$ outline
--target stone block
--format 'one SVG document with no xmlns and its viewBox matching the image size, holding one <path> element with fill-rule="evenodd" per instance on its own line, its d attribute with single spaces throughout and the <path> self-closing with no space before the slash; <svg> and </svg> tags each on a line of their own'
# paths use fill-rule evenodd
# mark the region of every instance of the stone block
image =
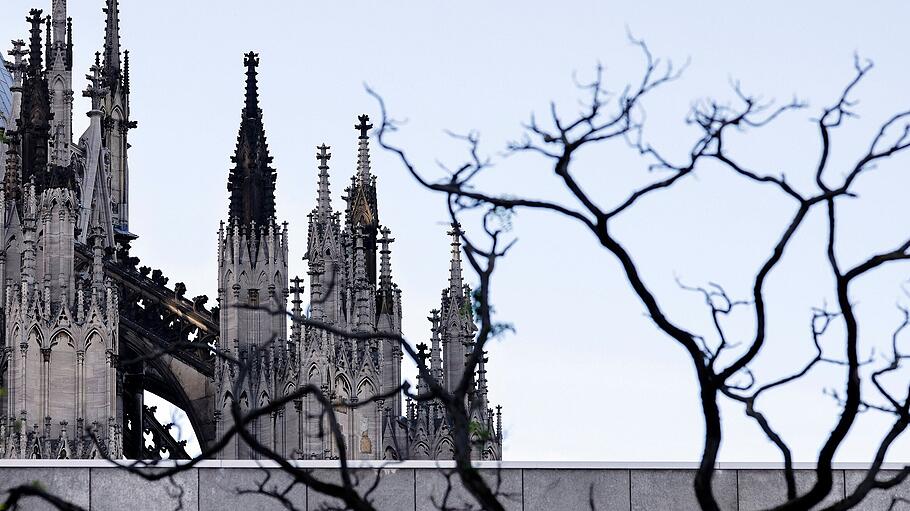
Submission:
<svg viewBox="0 0 910 511">
<path fill-rule="evenodd" d="M 87 509 L 90 504 L 89 484 L 90 476 L 88 468 L 66 468 L 37 467 L 33 468 L 0 468 L 0 491 L 2 495 L 1 501 L 6 499 L 6 491 L 14 486 L 37 484 L 50 494 Z M 36 497 L 27 497 L 20 501 L 20 509 L 43 511 L 57 508 Z"/>
<path fill-rule="evenodd" d="M 199 488 L 198 469 L 192 469 L 176 474 L 172 478 L 153 481 L 146 480 L 121 468 L 91 468 L 90 498 L 92 511 L 120 511 L 140 508 L 168 511 L 180 508 L 184 511 L 198 511 L 199 496 L 198 492 Z"/>
<path fill-rule="evenodd" d="M 693 486 L 695 470 L 683 470 L 679 469 L 669 470 L 636 469 L 631 471 L 631 511 L 687 511 L 700 509 L 695 496 Z M 721 510 L 737 511 L 737 485 L 736 472 L 731 470 L 717 470 L 714 475 L 714 496 Z"/>
<path fill-rule="evenodd" d="M 452 469 L 421 469 L 416 471 L 416 511 L 436 511 L 444 502 L 449 508 L 463 510 L 475 510 L 480 508 L 476 501 L 463 486 L 459 477 L 453 474 L 451 478 L 445 477 Z M 522 469 L 481 469 L 480 474 L 494 492 L 499 493 L 499 500 L 507 511 L 521 511 L 523 506 L 522 497 Z"/>
<path fill-rule="evenodd" d="M 591 504 L 597 511 L 606 511 L 619 510 L 626 511 L 630 509 L 630 470 L 543 469 L 523 470 L 523 499 L 525 511 L 537 511 L 561 509 L 586 510 L 591 509 Z"/>
<path fill-rule="evenodd" d="M 379 511 L 388 511 L 413 510 L 415 505 L 414 486 L 415 469 L 384 468 L 376 470 L 372 469 L 360 469 L 352 470 L 352 480 L 359 494 L 367 499 Z M 311 488 L 307 488 L 308 507 L 311 511 L 325 509 L 345 508 L 343 501 L 320 493 Z M 341 482 L 340 472 L 336 469 L 319 469 L 313 471 L 313 476 L 322 481 L 337 484 Z"/>
<path fill-rule="evenodd" d="M 874 489 L 869 492 L 862 502 L 860 502 L 853 510 L 860 511 L 885 510 L 892 509 L 892 511 L 910 511 L 910 502 L 896 502 L 894 508 L 890 508 L 894 497 L 910 498 L 910 477 L 895 487 L 887 490 Z M 852 493 L 866 475 L 866 470 L 845 470 L 845 484 L 847 494 Z M 881 471 L 876 478 L 880 480 L 885 480 L 897 474 L 897 471 Z"/>
<path fill-rule="evenodd" d="M 771 508 L 786 501 L 786 484 L 783 470 L 760 470 L 740 469 L 739 474 L 739 503 L 741 511 L 750 511 Z M 836 469 L 833 473 L 833 485 L 831 493 L 817 508 L 819 509 L 839 500 L 844 497 L 844 472 Z M 815 482 L 816 478 L 813 470 L 796 470 L 795 474 L 797 494 L 803 494 L 809 490 Z"/>
<path fill-rule="evenodd" d="M 278 511 L 287 509 L 280 500 L 259 492 L 261 490 L 283 494 L 291 484 L 292 478 L 281 470 L 275 469 L 241 468 L 217 469 L 199 468 L 199 511 L 218 511 L 232 509 L 252 509 L 264 511 Z M 307 500 L 306 487 L 300 484 L 283 495 L 298 509 L 306 509 Z"/>
</svg>

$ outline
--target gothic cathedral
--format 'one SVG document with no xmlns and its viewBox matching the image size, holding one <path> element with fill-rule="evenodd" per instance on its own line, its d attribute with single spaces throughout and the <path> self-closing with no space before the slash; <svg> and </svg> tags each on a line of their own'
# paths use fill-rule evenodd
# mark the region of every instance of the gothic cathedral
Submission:
<svg viewBox="0 0 910 511">
<path fill-rule="evenodd" d="M 291 228 L 276 215 L 276 175 L 267 143 L 257 88 L 258 54 L 245 54 L 246 81 L 240 128 L 228 178 L 229 208 L 218 232 L 217 305 L 206 309 L 207 297 L 184 298 L 186 287 L 181 282 L 170 288 L 161 272 L 141 265 L 130 253 L 129 206 L 128 133 L 137 126 L 130 116 L 129 52 L 121 52 L 118 0 L 106 0 L 104 44 L 88 73 L 89 127 L 73 142 L 72 21 L 66 14 L 66 0 L 53 0 L 51 16 L 31 10 L 29 42 L 16 41 L 0 69 L 0 208 L 0 274 L 3 278 L 0 370 L 0 458 L 123 458 L 186 457 L 183 447 L 142 401 L 145 390 L 161 395 L 186 411 L 204 450 L 235 426 L 234 403 L 243 411 L 270 408 L 245 425 L 251 439 L 289 459 L 447 459 L 452 457 L 451 419 L 436 401 L 402 402 L 402 348 L 394 338 L 401 335 L 402 299 L 392 275 L 390 229 L 379 222 L 376 176 L 371 169 L 368 115 L 357 117 L 357 166 L 345 192 L 344 212 L 333 210 L 329 178 L 330 147 L 317 146 L 317 203 L 308 217 L 306 252 L 309 279 L 289 278 L 288 250 Z M 418 353 L 435 379 L 449 389 L 462 379 L 476 331 L 469 286 L 464 284 L 458 226 L 451 231 L 450 281 L 442 293 L 440 309 L 431 311 L 430 346 L 418 344 Z M 488 406 L 485 361 L 472 373 L 468 407 L 479 430 L 471 457 L 478 459 L 501 459 L 501 413 Z M 235 436 L 216 456 L 229 459 L 256 458 L 248 442 Z M 342 442 L 326 434 L 327 405 L 339 427 Z M 314 390 L 298 399 L 282 399 L 303 387 Z M 418 377 L 417 393 L 427 387 Z"/>
</svg>

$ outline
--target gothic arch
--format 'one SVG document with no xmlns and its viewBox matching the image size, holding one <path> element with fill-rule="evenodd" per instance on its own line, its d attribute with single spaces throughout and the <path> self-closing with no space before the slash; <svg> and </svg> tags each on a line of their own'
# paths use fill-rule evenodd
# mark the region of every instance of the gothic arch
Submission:
<svg viewBox="0 0 910 511">
<path fill-rule="evenodd" d="M 343 374 L 338 374 L 335 379 L 335 392 L 337 397 L 349 400 L 352 395 L 352 388 L 350 383 L 347 377 Z M 344 396 L 341 395 L 342 392 Z"/>
<path fill-rule="evenodd" d="M 51 418 L 53 422 L 78 416 L 77 401 L 81 390 L 79 380 L 76 342 L 71 334 L 67 331 L 59 329 L 52 334 L 50 346 L 52 348 L 47 366 L 45 385 L 50 386 L 53 382 L 54 388 L 46 393 L 47 407 L 47 416 Z"/>
<path fill-rule="evenodd" d="M 414 455 L 415 453 L 414 459 L 429 459 L 429 447 L 425 442 L 421 441 L 414 446 Z"/>
<path fill-rule="evenodd" d="M 373 383 L 371 379 L 364 377 L 359 383 L 357 389 L 357 395 L 358 399 L 362 399 L 361 396 L 364 395 L 364 389 L 367 388 L 368 392 L 366 395 L 367 397 L 371 397 L 376 395 L 376 387 Z"/>
<path fill-rule="evenodd" d="M 109 349 L 105 337 L 98 328 L 92 328 L 87 334 L 84 339 L 84 343 L 82 347 L 83 350 L 87 351 L 91 348 L 97 348 L 99 347 L 104 350 Z"/>
<path fill-rule="evenodd" d="M 76 343 L 73 337 L 67 329 L 62 327 L 55 329 L 50 337 L 51 341 L 48 347 L 53 347 L 61 344 L 60 339 L 65 340 L 64 346 L 69 346 L 76 350 L 79 348 Z"/>
<path fill-rule="evenodd" d="M 56 75 L 56 76 L 51 85 L 51 89 L 55 95 L 60 94 L 60 99 L 63 100 L 63 93 L 66 87 L 63 79 L 61 75 Z"/>
<path fill-rule="evenodd" d="M 454 455 L 454 447 L 450 439 L 444 438 L 437 443 L 435 452 L 434 459 L 440 460 L 453 459 Z"/>
<path fill-rule="evenodd" d="M 116 105 L 112 110 L 110 114 L 110 117 L 115 120 L 120 121 L 124 118 L 122 110 L 120 106 Z"/>
<path fill-rule="evenodd" d="M 307 381 L 311 384 L 317 384 L 317 385 L 322 383 L 321 374 L 317 364 L 313 363 L 310 368 L 308 372 Z"/>
<path fill-rule="evenodd" d="M 220 409 L 224 410 L 229 407 L 231 403 L 233 400 L 233 396 L 231 392 L 230 391 L 226 391 L 222 397 Z"/>
<path fill-rule="evenodd" d="M 13 325 L 12 332 L 12 338 L 8 341 L 8 345 L 13 346 L 18 346 L 19 342 L 20 330 L 19 324 L 17 323 Z"/>
<path fill-rule="evenodd" d="M 30 345 L 32 344 L 32 340 L 34 339 L 39 349 L 44 348 L 44 337 L 41 333 L 37 325 L 33 325 L 29 331 L 27 339 L 27 344 Z"/>
</svg>

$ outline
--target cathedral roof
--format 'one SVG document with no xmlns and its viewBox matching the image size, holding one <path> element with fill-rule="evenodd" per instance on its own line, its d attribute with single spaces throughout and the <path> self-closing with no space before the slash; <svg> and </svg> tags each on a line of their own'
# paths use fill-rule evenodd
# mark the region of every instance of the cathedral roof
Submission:
<svg viewBox="0 0 910 511">
<path fill-rule="evenodd" d="M 0 57 L 0 129 L 6 129 L 12 121 L 12 95 L 11 88 L 13 83 L 13 79 L 6 67 L 7 62 Z"/>
</svg>

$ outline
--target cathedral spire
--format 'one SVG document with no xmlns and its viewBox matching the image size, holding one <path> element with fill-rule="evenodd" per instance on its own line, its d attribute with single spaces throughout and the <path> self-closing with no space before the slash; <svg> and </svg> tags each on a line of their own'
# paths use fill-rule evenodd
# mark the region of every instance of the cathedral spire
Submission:
<svg viewBox="0 0 910 511">
<path fill-rule="evenodd" d="M 120 41 L 119 18 L 119 0 L 106 0 L 106 7 L 102 10 L 106 13 L 105 32 L 104 55 L 104 72 L 108 87 L 114 88 L 119 85 L 120 69 Z"/>
<path fill-rule="evenodd" d="M 394 238 L 390 238 L 391 230 L 384 226 L 380 231 L 382 237 L 377 241 L 381 244 L 380 255 L 380 270 L 379 281 L 381 289 L 386 289 L 391 288 L 392 282 L 390 256 L 391 251 L 389 247 L 390 243 L 395 242 Z"/>
<path fill-rule="evenodd" d="M 373 126 L 369 121 L 369 116 L 365 114 L 358 116 L 359 123 L 354 127 L 360 132 L 358 139 L 358 150 L 357 173 L 358 179 L 367 185 L 370 181 L 370 158 L 368 132 Z"/>
<path fill-rule="evenodd" d="M 130 88 L 130 77 L 129 73 L 130 69 L 129 64 L 130 66 L 129 55 L 129 49 L 124 52 L 124 59 L 123 82 L 123 89 L 125 94 L 129 94 Z"/>
<path fill-rule="evenodd" d="M 479 409 L 481 413 L 486 412 L 487 404 L 487 395 L 488 391 L 485 364 L 489 361 L 486 357 L 486 352 L 484 351 L 478 359 L 477 372 L 477 380 L 476 395 L 479 401 L 476 405 Z"/>
<path fill-rule="evenodd" d="M 318 168 L 319 170 L 318 195 L 317 200 L 317 214 L 322 217 L 327 217 L 331 215 L 332 210 L 329 183 L 329 169 L 328 162 L 331 157 L 331 152 L 329 154 L 330 146 L 323 144 L 316 148 L 320 151 L 316 154 L 316 158 L 320 163 Z"/>
<path fill-rule="evenodd" d="M 54 44 L 64 44 L 66 40 L 67 14 L 66 0 L 53 0 L 52 8 L 53 30 L 53 38 Z"/>
<path fill-rule="evenodd" d="M 47 170 L 50 132 L 50 121 L 54 115 L 50 112 L 49 92 L 46 73 L 42 66 L 42 43 L 41 36 L 42 10 L 32 9 L 28 20 L 31 25 L 30 34 L 29 60 L 22 86 L 21 104 L 17 126 L 22 144 L 20 149 L 22 178 L 22 183 L 28 183 L 34 175 L 39 175 L 39 182 Z"/>
<path fill-rule="evenodd" d="M 302 302 L 301 295 L 304 291 L 303 281 L 299 276 L 290 280 L 291 286 L 289 291 L 293 297 L 291 301 L 292 305 L 292 309 L 291 338 L 295 343 L 300 343 L 302 339 L 302 316 L 303 312 L 301 306 Z"/>
<path fill-rule="evenodd" d="M 454 297 L 461 293 L 464 285 L 462 271 L 461 248 L 461 232 L 459 223 L 452 223 L 452 229 L 448 234 L 452 237 L 451 246 L 450 273 L 449 284 L 450 282 L 450 296 Z"/>
<path fill-rule="evenodd" d="M 45 45 L 45 54 L 46 60 L 45 67 L 49 69 L 52 65 L 53 57 L 52 32 L 52 20 L 51 16 L 45 16 L 45 36 L 46 40 Z"/>
<path fill-rule="evenodd" d="M 440 334 L 440 318 L 438 309 L 433 309 L 428 320 L 432 323 L 431 330 L 432 335 L 431 340 L 431 346 L 430 357 L 431 363 L 429 368 L 433 377 L 439 385 L 443 384 L 443 368 L 441 355 Z"/>
<path fill-rule="evenodd" d="M 28 73 L 30 77 L 35 77 L 41 72 L 42 68 L 41 16 L 43 12 L 39 9 L 32 9 L 27 20 L 31 25 L 30 36 Z"/>
<path fill-rule="evenodd" d="M 4 179 L 4 185 L 5 199 L 7 204 L 14 204 L 20 197 L 20 173 L 18 147 L 19 143 L 18 136 L 14 131 L 10 137 L 6 154 L 6 167 Z"/>
<path fill-rule="evenodd" d="M 353 275 L 355 331 L 364 332 L 369 330 L 373 326 L 373 322 L 370 316 L 369 289 L 369 285 L 366 262 L 366 250 L 364 244 L 366 236 L 359 228 L 354 233 Z"/>
<path fill-rule="evenodd" d="M 66 70 L 71 72 L 73 61 L 73 48 L 72 25 L 72 18 L 68 17 L 66 27 Z"/>
<path fill-rule="evenodd" d="M 11 87 L 11 91 L 16 92 L 21 92 L 23 79 L 23 75 L 26 69 L 27 63 L 23 61 L 23 58 L 27 56 L 28 52 L 24 50 L 25 43 L 22 39 L 12 41 L 13 49 L 8 51 L 8 54 L 13 58 L 13 62 L 8 67 L 13 77 L 13 83 Z"/>
<path fill-rule="evenodd" d="M 227 186 L 231 194 L 229 214 L 232 223 L 266 225 L 273 221 L 275 213 L 275 204 L 274 193 L 276 177 L 275 170 L 270 167 L 272 160 L 269 154 L 262 118 L 262 113 L 258 101 L 257 67 L 259 63 L 258 55 L 250 51 L 245 56 L 244 64 L 247 68 L 246 94 L 235 154 L 232 161 L 235 165 L 230 173 Z"/>
</svg>

